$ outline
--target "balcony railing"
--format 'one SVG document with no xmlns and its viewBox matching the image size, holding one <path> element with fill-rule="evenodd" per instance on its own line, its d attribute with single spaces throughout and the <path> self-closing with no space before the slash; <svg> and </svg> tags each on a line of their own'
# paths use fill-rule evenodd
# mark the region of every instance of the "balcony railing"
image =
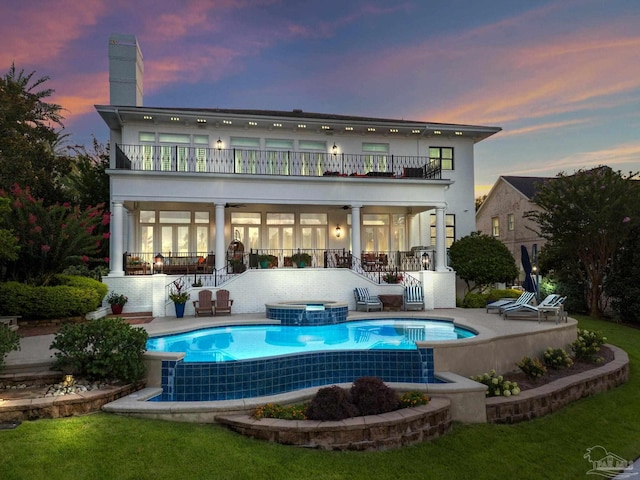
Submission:
<svg viewBox="0 0 640 480">
<path fill-rule="evenodd" d="M 332 154 L 321 152 L 306 152 L 275 150 L 224 149 L 182 146 L 132 145 L 116 145 L 116 168 L 129 170 L 204 173 L 224 173 L 291 176 L 371 176 L 376 177 L 441 179 L 441 167 L 440 160 L 419 156 L 404 156 L 381 154 Z"/>
</svg>

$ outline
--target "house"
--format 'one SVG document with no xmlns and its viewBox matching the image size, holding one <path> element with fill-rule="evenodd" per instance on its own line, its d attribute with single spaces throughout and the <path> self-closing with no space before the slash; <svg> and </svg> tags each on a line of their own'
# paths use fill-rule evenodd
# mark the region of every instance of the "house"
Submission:
<svg viewBox="0 0 640 480">
<path fill-rule="evenodd" d="M 111 289 L 127 292 L 132 309 L 149 309 L 157 316 L 172 314 L 166 300 L 171 281 L 179 277 L 212 288 L 224 284 L 235 299 L 234 312 L 264 312 L 264 299 L 339 298 L 353 306 L 353 285 L 369 285 L 375 294 L 385 291 L 384 272 L 413 272 L 412 280 L 424 284 L 427 308 L 455 307 L 455 275 L 446 265 L 446 249 L 454 240 L 475 230 L 474 205 L 474 144 L 499 132 L 501 128 L 306 112 L 300 108 L 288 111 L 150 107 L 143 105 L 143 58 L 135 36 L 114 34 L 109 38 L 110 104 L 95 107 L 110 130 L 111 273 L 104 280 Z M 296 253 L 309 253 L 312 269 L 292 270 Z M 267 265 L 274 268 L 258 270 L 263 254 Z"/>
<path fill-rule="evenodd" d="M 487 195 L 485 200 L 476 212 L 476 229 L 485 234 L 493 236 L 503 242 L 512 254 L 522 272 L 521 257 L 521 245 L 525 246 L 530 254 L 531 261 L 535 263 L 534 254 L 534 247 L 538 253 L 546 241 L 537 233 L 538 227 L 535 221 L 524 216 L 527 211 L 539 210 L 539 207 L 532 201 L 536 191 L 536 186 L 550 179 L 546 177 L 500 176 Z"/>
</svg>

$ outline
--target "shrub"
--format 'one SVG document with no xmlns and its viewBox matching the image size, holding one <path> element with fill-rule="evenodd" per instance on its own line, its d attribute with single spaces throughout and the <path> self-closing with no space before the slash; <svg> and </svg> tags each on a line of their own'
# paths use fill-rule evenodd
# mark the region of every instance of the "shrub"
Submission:
<svg viewBox="0 0 640 480">
<path fill-rule="evenodd" d="M 252 414 L 253 418 L 259 419 L 266 418 L 272 418 L 290 420 L 306 420 L 306 405 L 281 406 L 277 404 L 270 403 L 257 407 Z"/>
<path fill-rule="evenodd" d="M 429 403 L 430 399 L 425 393 L 417 391 L 410 391 L 403 393 L 400 397 L 400 402 L 401 408 L 406 408 L 418 406 L 425 405 Z"/>
<path fill-rule="evenodd" d="M 573 361 L 565 350 L 561 349 L 553 349 L 552 347 L 548 347 L 545 351 L 543 355 L 543 361 L 546 366 L 551 368 L 558 369 L 564 367 L 569 367 L 573 365 Z"/>
<path fill-rule="evenodd" d="M 496 301 L 503 298 L 518 298 L 522 293 L 522 291 L 514 289 L 492 289 L 487 296 L 487 302 L 491 302 Z"/>
<path fill-rule="evenodd" d="M 11 351 L 20 350 L 20 337 L 16 331 L 12 330 L 5 324 L 0 324 L 0 368 L 4 365 L 5 358 Z"/>
<path fill-rule="evenodd" d="M 147 333 L 143 328 L 133 328 L 121 318 L 104 318 L 86 323 L 64 325 L 56 335 L 50 348 L 59 350 L 55 354 L 54 368 L 85 377 L 90 380 L 111 380 L 115 379 L 127 382 L 132 382 L 141 378 L 145 371 L 142 356 L 146 349 Z"/>
<path fill-rule="evenodd" d="M 350 390 L 352 403 L 357 407 L 360 415 L 374 415 L 396 410 L 400 407 L 399 395 L 379 378 L 375 377 L 362 377 L 355 380 Z"/>
<path fill-rule="evenodd" d="M 536 379 L 540 378 L 546 374 L 546 368 L 540 361 L 540 360 L 529 357 L 524 357 L 517 365 L 524 374 L 528 377 L 532 379 Z"/>
<path fill-rule="evenodd" d="M 348 391 L 337 386 L 331 386 L 319 390 L 308 405 L 306 411 L 306 415 L 308 419 L 313 420 L 325 421 L 340 420 L 353 417 L 357 415 L 358 411 L 356 407 L 352 402 Z"/>
<path fill-rule="evenodd" d="M 26 319 L 66 318 L 76 316 L 82 316 L 99 308 L 102 298 L 107 294 L 107 286 L 91 278 L 62 275 L 56 275 L 52 280 L 52 286 L 34 286 L 17 282 L 0 282 L 0 304 L 4 306 L 5 313 L 13 315 L 19 315 Z"/>
<path fill-rule="evenodd" d="M 593 331 L 578 329 L 578 336 L 576 340 L 569 345 L 577 360 L 584 360 L 594 362 L 602 361 L 602 357 L 596 355 L 606 340 L 601 331 Z"/>
<path fill-rule="evenodd" d="M 484 308 L 487 303 L 488 294 L 482 293 L 467 293 L 463 299 L 461 304 L 462 308 Z"/>
<path fill-rule="evenodd" d="M 489 397 L 500 396 L 508 397 L 512 395 L 518 395 L 520 392 L 517 382 L 506 381 L 502 375 L 497 375 L 495 370 L 491 370 L 489 373 L 485 373 L 482 375 L 469 377 L 473 380 L 488 386 L 489 387 L 485 395 Z"/>
</svg>

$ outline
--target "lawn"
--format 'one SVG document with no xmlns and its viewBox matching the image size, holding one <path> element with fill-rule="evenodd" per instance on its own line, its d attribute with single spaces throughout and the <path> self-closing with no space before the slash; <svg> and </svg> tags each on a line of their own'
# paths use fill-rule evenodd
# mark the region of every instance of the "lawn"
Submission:
<svg viewBox="0 0 640 480">
<path fill-rule="evenodd" d="M 324 452 L 277 445 L 245 438 L 216 425 L 185 424 L 129 418 L 100 413 L 81 417 L 25 422 L 16 429 L 0 431 L 0 477 L 4 480 L 41 479 L 165 479 L 180 480 L 203 479 L 293 479 L 297 480 L 374 479 L 584 479 L 591 465 L 583 456 L 587 448 L 599 445 L 629 461 L 640 455 L 640 417 L 636 403 L 640 397 L 638 366 L 640 358 L 640 330 L 579 316 L 580 328 L 603 331 L 609 342 L 627 350 L 631 363 L 631 375 L 628 383 L 612 391 L 579 401 L 552 415 L 517 425 L 455 425 L 451 433 L 434 441 L 389 452 Z"/>
</svg>

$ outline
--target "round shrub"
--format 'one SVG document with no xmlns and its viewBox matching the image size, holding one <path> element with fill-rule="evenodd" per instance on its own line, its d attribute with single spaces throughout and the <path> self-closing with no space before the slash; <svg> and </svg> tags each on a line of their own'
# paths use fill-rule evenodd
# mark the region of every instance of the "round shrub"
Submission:
<svg viewBox="0 0 640 480">
<path fill-rule="evenodd" d="M 350 390 L 352 402 L 356 407 L 361 415 L 375 415 L 396 410 L 400 408 L 400 402 L 398 394 L 383 382 L 380 378 L 374 377 L 362 377 L 355 380 Z"/>
<path fill-rule="evenodd" d="M 566 351 L 560 348 L 554 350 L 552 347 L 548 347 L 545 351 L 543 355 L 543 360 L 546 366 L 554 369 L 558 369 L 564 367 L 569 367 L 573 365 L 573 361 L 570 357 Z"/>
<path fill-rule="evenodd" d="M 546 367 L 537 359 L 529 357 L 524 357 L 517 365 L 524 374 L 531 379 L 537 380 L 546 374 Z"/>
<path fill-rule="evenodd" d="M 475 381 L 481 383 L 489 387 L 486 392 L 486 396 L 490 397 L 499 396 L 503 396 L 508 397 L 512 395 L 517 395 L 521 392 L 517 382 L 512 382 L 504 379 L 503 375 L 498 375 L 494 369 L 489 372 L 482 375 L 469 377 Z"/>
<path fill-rule="evenodd" d="M 12 351 L 20 350 L 20 337 L 17 332 L 11 329 L 5 324 L 0 324 L 0 366 L 1 368 L 4 364 L 5 357 Z"/>
<path fill-rule="evenodd" d="M 127 382 L 132 382 L 141 378 L 145 371 L 145 367 L 142 358 L 146 349 L 147 333 L 144 329 L 138 327 L 133 328 L 121 318 L 103 318 L 85 323 L 64 325 L 56 335 L 50 349 L 57 349 L 55 356 L 54 368 L 85 377 L 90 380 L 121 380 Z"/>
<path fill-rule="evenodd" d="M 601 331 L 591 331 L 582 329 L 578 329 L 578 336 L 576 340 L 570 344 L 570 347 L 573 352 L 576 359 L 588 361 L 595 363 L 602 361 L 602 358 L 596 354 L 600 351 L 601 346 L 605 343 L 606 339 L 603 335 Z"/>
<path fill-rule="evenodd" d="M 306 417 L 311 420 L 326 421 L 335 421 L 353 417 L 357 415 L 358 411 L 352 402 L 348 391 L 335 385 L 330 387 L 326 387 L 319 390 L 308 405 L 306 411 Z"/>
<path fill-rule="evenodd" d="M 403 393 L 400 397 L 401 408 L 406 408 L 419 406 L 429 404 L 430 398 L 425 393 L 417 391 L 411 391 Z"/>
</svg>

